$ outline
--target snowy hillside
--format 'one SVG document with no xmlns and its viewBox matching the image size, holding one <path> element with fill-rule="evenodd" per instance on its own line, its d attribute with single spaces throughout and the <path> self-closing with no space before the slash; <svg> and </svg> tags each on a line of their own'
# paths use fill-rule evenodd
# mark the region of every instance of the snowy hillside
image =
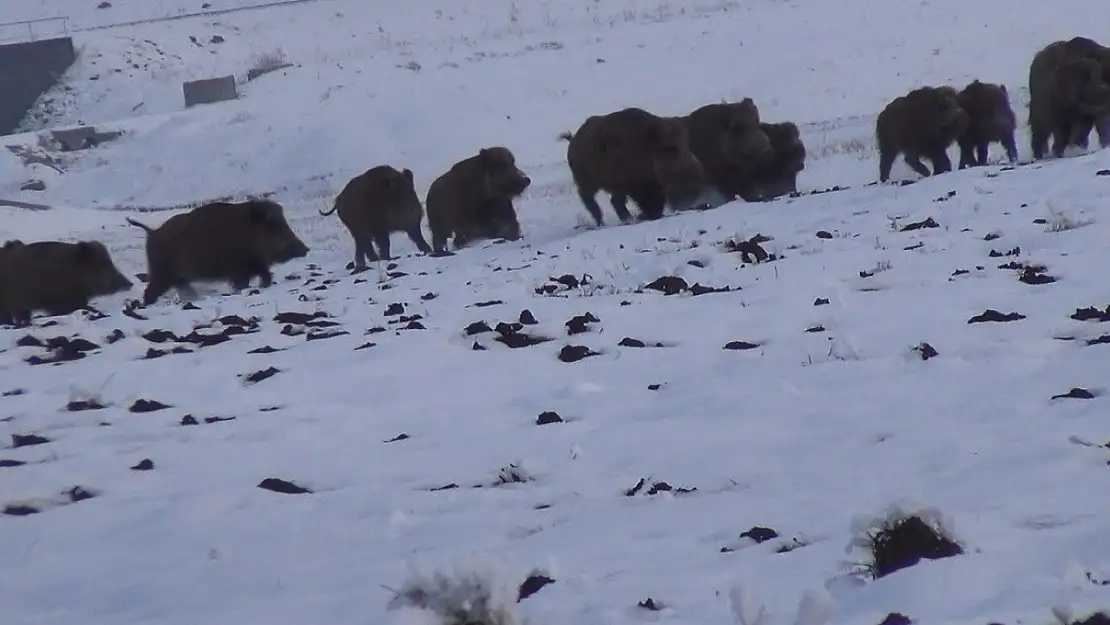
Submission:
<svg viewBox="0 0 1110 625">
<path fill-rule="evenodd" d="M 1101 495 L 1107 487 L 1106 368 L 1109 150 L 1032 163 L 1023 127 L 1020 167 L 989 166 L 902 185 L 875 185 L 874 116 L 890 99 L 924 83 L 1005 82 L 1024 122 L 1028 61 L 1047 42 L 1089 32 L 1102 2 L 1074 0 L 1066 13 L 1048 3 L 1007 0 L 896 2 L 667 2 L 648 0 L 505 3 L 329 0 L 109 28 L 199 10 L 200 1 L 119 2 L 98 11 L 73 2 L 72 17 L 81 58 L 26 132 L 0 140 L 57 159 L 53 168 L 0 151 L 0 198 L 52 206 L 39 212 L 0 206 L 0 240 L 101 239 L 129 277 L 145 270 L 143 232 L 123 222 L 128 215 L 156 225 L 178 208 L 219 197 L 273 192 L 311 254 L 275 270 L 276 285 L 232 295 L 220 284 L 189 306 L 171 299 L 126 315 L 141 289 L 95 301 L 96 309 L 0 333 L 0 623 L 110 625 L 433 623 L 427 612 L 387 608 L 413 571 L 487 561 L 509 593 L 510 624 L 603 625 L 645 622 L 754 625 L 759 604 L 767 610 L 760 625 L 876 624 L 895 611 L 923 624 L 1052 623 L 1055 605 L 1085 612 L 1110 607 L 1110 513 Z M 557 136 L 591 115 L 634 104 L 665 115 L 744 95 L 754 97 L 765 120 L 799 122 L 810 155 L 800 188 L 845 190 L 670 216 L 656 222 L 586 230 Z M 337 218 L 318 215 L 351 176 L 381 162 L 414 169 L 419 192 L 455 161 L 498 143 L 510 147 L 534 183 L 519 204 L 524 239 L 479 245 L 447 258 L 421 257 L 401 234 L 392 239 L 397 261 L 351 277 L 352 242 Z M 943 516 L 942 531 L 964 552 L 871 579 L 868 549 L 850 546 L 865 517 L 884 517 L 892 506 Z M 245 71 L 278 58 L 295 65 L 245 83 L 238 101 L 182 109 L 181 81 Z M 126 134 L 91 150 L 62 154 L 43 153 L 37 130 L 80 122 Z M 537 570 L 555 581 L 514 605 L 519 583 Z M 772 257 L 760 263 L 730 249 L 753 237 Z M 44 191 L 19 191 L 28 178 L 44 181 Z M 916 178 L 899 159 L 896 178 Z"/>
</svg>

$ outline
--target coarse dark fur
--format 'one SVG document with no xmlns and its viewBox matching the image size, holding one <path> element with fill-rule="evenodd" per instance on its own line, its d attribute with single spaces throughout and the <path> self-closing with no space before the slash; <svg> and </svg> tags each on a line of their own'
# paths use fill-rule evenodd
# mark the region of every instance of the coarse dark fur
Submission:
<svg viewBox="0 0 1110 625">
<path fill-rule="evenodd" d="M 769 138 L 773 151 L 773 156 L 761 165 L 757 172 L 757 179 L 765 200 L 797 192 L 797 177 L 804 168 L 807 152 L 798 127 L 795 123 L 787 121 L 775 123 L 761 123 L 762 130 Z"/>
<path fill-rule="evenodd" d="M 1031 146 L 1035 160 L 1043 158 L 1048 150 L 1049 137 L 1052 137 L 1052 154 L 1059 158 L 1070 144 L 1086 149 L 1091 128 L 1096 129 L 1101 147 L 1110 147 L 1110 50 L 1085 37 L 1076 37 L 1069 40 L 1053 42 L 1038 52 L 1031 61 L 1029 76 L 1030 103 L 1028 120 L 1031 133 Z"/>
<path fill-rule="evenodd" d="M 415 189 L 413 172 L 408 169 L 398 170 L 388 165 L 379 165 L 368 170 L 350 180 L 337 196 L 332 210 L 320 213 L 325 216 L 336 213 L 353 238 L 355 246 L 354 264 L 356 271 L 366 269 L 366 261 L 390 260 L 390 235 L 394 232 L 404 232 L 422 253 L 429 254 L 433 251 L 420 231 L 424 210 Z"/>
<path fill-rule="evenodd" d="M 1061 157 L 1068 146 L 1074 145 L 1085 150 L 1089 145 L 1090 130 L 1095 129 L 1101 148 L 1110 147 L 1110 85 L 1100 72 L 1100 67 L 1092 58 L 1068 60 L 1058 68 L 1053 77 L 1048 103 L 1048 114 L 1051 120 L 1052 152 L 1056 157 Z"/>
<path fill-rule="evenodd" d="M 456 163 L 432 183 L 428 190 L 425 203 L 432 237 L 432 247 L 434 255 L 451 255 L 447 248 L 448 238 L 458 250 L 477 239 L 496 238 L 515 240 L 521 237 L 520 226 L 513 203 L 531 184 L 530 178 L 516 166 L 516 160 L 511 150 L 502 146 L 482 148 L 479 153 Z"/>
<path fill-rule="evenodd" d="M 957 140 L 960 150 L 960 168 L 986 165 L 989 145 L 993 142 L 1001 143 L 1011 164 L 1017 161 L 1017 151 L 1014 136 L 1016 125 L 1016 117 L 1010 105 L 1008 90 L 1005 85 L 988 83 L 974 80 L 959 93 L 957 101 L 969 118 L 968 127 Z"/>
<path fill-rule="evenodd" d="M 686 127 L 691 150 L 704 168 L 707 182 L 726 200 L 730 201 L 739 197 L 747 201 L 760 200 L 762 194 L 757 178 L 757 172 L 760 166 L 774 157 L 771 141 L 761 126 L 759 109 L 750 97 L 737 102 L 708 104 L 679 119 Z"/>
<path fill-rule="evenodd" d="M 33 311 L 44 310 L 53 315 L 68 314 L 88 306 L 91 299 L 128 290 L 133 284 L 116 267 L 106 247 L 98 241 L 85 241 L 73 243 L 56 241 L 41 241 L 24 244 L 17 241 L 6 243 L 0 255 L 0 320 L 10 323 L 29 324 Z"/>
<path fill-rule="evenodd" d="M 521 231 L 517 215 L 511 199 L 504 198 L 497 200 L 492 200 L 485 205 L 478 220 L 467 223 L 457 223 L 453 241 L 456 247 L 464 246 L 473 241 L 485 239 L 498 239 L 515 240 L 520 238 Z"/>
<path fill-rule="evenodd" d="M 629 107 L 612 113 L 588 117 L 575 133 L 561 133 L 558 138 L 568 141 L 567 160 L 580 200 L 600 227 L 604 222 L 600 206 L 595 197 L 600 190 L 610 194 L 610 203 L 623 224 L 633 220 L 626 205 L 629 197 L 637 204 L 643 219 L 657 219 L 662 216 L 668 199 L 677 204 L 687 204 L 702 193 L 706 185 L 705 168 L 691 150 L 689 135 L 684 124 L 677 119 L 660 117 L 639 108 Z"/>
<path fill-rule="evenodd" d="M 147 231 L 146 252 L 148 267 L 148 283 L 143 296 L 144 305 L 150 305 L 171 288 L 188 297 L 196 296 L 190 282 L 228 280 L 237 291 L 246 288 L 254 276 L 260 277 L 263 289 L 273 284 L 271 266 L 305 256 L 309 250 L 290 228 L 281 205 L 269 200 L 249 200 L 237 203 L 221 202 L 210 203 L 167 219 L 160 227 L 152 228 L 128 217 L 127 222 Z"/>
<path fill-rule="evenodd" d="M 950 86 L 932 87 L 927 86 L 915 89 L 891 101 L 878 115 L 876 123 L 876 134 L 880 156 L 879 177 L 882 183 L 889 179 L 891 169 L 898 154 L 904 154 L 905 161 L 914 171 L 923 176 L 935 175 L 952 171 L 952 164 L 946 150 L 967 128 L 969 121 L 967 113 L 957 103 L 958 92 Z M 933 173 L 920 161 L 924 157 L 933 163 Z"/>
</svg>

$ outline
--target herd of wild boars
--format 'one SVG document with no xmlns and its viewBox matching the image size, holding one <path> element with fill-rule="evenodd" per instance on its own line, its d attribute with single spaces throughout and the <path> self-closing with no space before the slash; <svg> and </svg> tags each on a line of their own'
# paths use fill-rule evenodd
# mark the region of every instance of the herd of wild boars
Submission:
<svg viewBox="0 0 1110 625">
<path fill-rule="evenodd" d="M 712 193 L 722 200 L 764 201 L 797 192 L 797 177 L 805 167 L 807 152 L 795 122 L 763 120 L 753 98 L 709 104 L 677 117 L 660 116 L 636 106 L 588 117 L 576 130 L 558 135 L 566 144 L 566 161 L 580 201 L 598 226 L 605 223 L 596 195 L 603 190 L 621 223 L 634 221 L 627 201 L 636 203 L 641 220 L 659 219 L 668 205 L 678 209 L 696 205 Z M 520 239 L 522 234 L 514 203 L 532 184 L 507 146 L 489 146 L 456 163 L 432 182 L 422 203 L 416 191 L 414 171 L 381 163 L 350 179 L 324 217 L 335 213 L 354 241 L 354 270 L 365 270 L 367 261 L 391 259 L 390 235 L 403 232 L 424 255 L 450 255 L 478 239 Z M 308 255 L 309 249 L 290 227 L 281 205 L 268 199 L 209 203 L 154 227 L 129 218 L 127 222 L 146 231 L 147 284 L 141 301 L 150 306 L 171 288 L 188 298 L 194 294 L 193 281 L 226 281 L 239 291 L 257 276 L 263 289 L 273 284 L 272 266 Z M 879 154 L 879 180 L 886 183 L 898 154 L 922 177 L 944 173 L 953 169 L 947 149 L 958 144 L 961 168 L 986 165 L 988 145 L 999 142 L 1011 163 L 1018 159 L 1014 136 L 1018 124 L 1005 85 L 975 80 L 961 89 L 946 85 L 922 86 L 892 100 L 876 117 L 875 132 Z M 1070 145 L 1086 148 L 1093 129 L 1102 148 L 1110 147 L 1110 49 L 1084 36 L 1049 44 L 1035 54 L 1029 69 L 1029 122 L 1033 159 L 1042 159 L 1049 150 L 1059 158 Z M 34 310 L 63 315 L 88 305 L 92 298 L 127 291 L 132 287 L 100 242 L 10 241 L 0 248 L 0 324 L 27 323 Z M 429 245 L 420 227 L 426 213 L 431 240 Z"/>
<path fill-rule="evenodd" d="M 566 158 L 581 202 L 599 226 L 605 222 L 595 195 L 601 190 L 609 194 L 611 206 L 623 224 L 633 220 L 627 205 L 629 198 L 638 205 L 641 219 L 661 218 L 667 204 L 677 207 L 691 206 L 708 190 L 727 202 L 739 198 L 749 201 L 767 200 L 796 191 L 796 175 L 804 168 L 805 150 L 794 122 L 762 123 L 757 105 L 749 97 L 739 101 L 707 104 L 682 117 L 661 117 L 635 106 L 587 118 L 575 132 L 560 133 L 559 138 L 568 142 Z"/>
<path fill-rule="evenodd" d="M 580 199 L 599 226 L 604 223 L 601 210 L 595 198 L 598 191 L 603 190 L 610 194 L 610 202 L 619 219 L 626 223 L 633 219 L 626 205 L 629 198 L 636 202 L 644 219 L 655 219 L 662 216 L 668 199 L 691 201 L 704 185 L 705 170 L 690 149 L 687 128 L 677 119 L 660 117 L 638 108 L 628 108 L 616 112 L 588 117 L 575 133 L 563 133 L 560 137 L 568 142 L 567 161 Z"/>
<path fill-rule="evenodd" d="M 677 208 L 691 205 L 708 190 L 724 200 L 764 201 L 797 192 L 797 176 L 805 168 L 806 150 L 795 122 L 770 123 L 760 118 L 758 107 L 751 98 L 705 106 L 679 118 L 660 117 L 638 107 L 588 117 L 578 129 L 558 136 L 568 142 L 567 161 L 582 204 L 599 226 L 605 222 L 595 194 L 605 191 L 618 218 L 625 224 L 633 219 L 626 202 L 636 202 L 642 219 L 658 219 L 667 204 Z M 899 154 L 918 175 L 927 176 L 949 172 L 954 168 L 947 152 L 954 142 L 960 149 L 959 169 L 985 165 L 990 143 L 1000 143 L 1012 164 L 1018 159 L 1014 135 L 1018 125 L 1006 85 L 974 80 L 961 89 L 948 85 L 922 86 L 891 100 L 876 118 L 875 134 L 879 155 L 879 180 L 885 183 Z M 1086 149 L 1092 128 L 1097 132 L 1101 148 L 1110 146 L 1110 49 L 1084 36 L 1051 43 L 1035 55 L 1029 72 L 1029 122 L 1034 159 L 1043 158 L 1051 135 L 1053 154 L 1059 158 L 1070 144 Z M 921 161 L 931 161 L 932 170 Z"/>
<path fill-rule="evenodd" d="M 913 170 L 925 176 L 931 174 L 920 158 L 926 158 L 933 163 L 933 175 L 953 169 L 946 150 L 955 142 L 960 148 L 960 168 L 985 164 L 989 143 L 998 142 L 1003 146 L 1011 163 L 1018 159 L 1014 135 L 1017 124 L 1006 87 L 976 80 L 960 91 L 950 86 L 925 86 L 894 99 L 877 117 L 876 132 L 880 155 L 880 180 L 886 182 L 895 158 L 901 152 Z M 1030 97 L 1028 119 L 1033 159 L 1045 157 L 1051 137 L 1053 155 L 1060 158 L 1069 145 L 1087 149 L 1090 132 L 1096 130 L 1101 148 L 1110 147 L 1110 49 L 1085 36 L 1050 43 L 1035 54 L 1030 66 L 1028 84 Z"/>
</svg>

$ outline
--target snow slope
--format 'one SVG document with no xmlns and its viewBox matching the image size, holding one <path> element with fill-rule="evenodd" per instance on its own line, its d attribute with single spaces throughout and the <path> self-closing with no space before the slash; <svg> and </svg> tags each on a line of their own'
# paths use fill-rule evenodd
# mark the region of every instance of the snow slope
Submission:
<svg viewBox="0 0 1110 625">
<path fill-rule="evenodd" d="M 932 1 L 913 5 L 871 1 L 706 3 L 683 10 L 659 1 L 491 4 L 333 1 L 206 17 L 87 32 L 56 123 L 93 122 L 129 131 L 121 140 L 72 156 L 43 192 L 18 194 L 19 166 L 0 159 L 6 197 L 51 204 L 49 212 L 0 208 L 0 237 L 103 239 L 126 274 L 143 271 L 142 232 L 122 224 L 131 208 L 158 224 L 170 208 L 222 195 L 274 191 L 312 254 L 277 270 L 278 284 L 260 292 L 205 295 L 191 310 L 166 300 L 129 317 L 120 311 L 141 289 L 94 303 L 108 317 L 39 319 L 32 330 L 0 330 L 0 437 L 39 435 L 49 441 L 1 450 L 0 507 L 40 513 L 0 519 L 0 622 L 18 624 L 377 623 L 415 620 L 384 608 L 415 562 L 441 567 L 477 554 L 497 562 L 509 584 L 539 567 L 558 580 L 518 606 L 537 623 L 730 622 L 729 592 L 736 583 L 756 593 L 774 624 L 789 620 L 804 593 L 821 588 L 836 609 L 831 623 L 874 624 L 895 610 L 924 623 L 1048 622 L 1052 605 L 1097 609 L 1110 600 L 1110 526 L 1100 493 L 1106 488 L 1104 323 L 1068 318 L 1080 308 L 1110 304 L 1101 269 L 1110 260 L 1105 203 L 1110 153 L 953 173 L 904 186 L 868 186 L 877 167 L 869 139 L 875 110 L 916 84 L 982 78 L 1020 86 L 1031 53 L 1050 40 L 1083 32 L 1098 4 L 1064 15 L 1042 3 Z M 755 96 L 766 119 L 802 122 L 811 155 L 802 187 L 852 186 L 849 190 L 672 216 L 653 223 L 583 230 L 555 135 L 592 114 L 634 103 L 664 114 L 743 94 Z M 336 219 L 315 215 L 351 175 L 381 161 L 414 168 L 422 189 L 450 163 L 495 142 L 510 146 L 536 183 L 520 206 L 525 240 L 481 245 L 449 258 L 422 258 L 398 235 L 396 265 L 348 277 L 352 245 Z M 846 550 L 858 515 L 882 514 L 892 503 L 935 507 L 948 516 L 968 553 L 862 583 L 848 574 L 867 554 Z M 180 80 L 246 70 L 255 56 L 278 49 L 299 66 L 250 82 L 239 101 L 179 111 Z M 99 346 L 83 358 L 55 365 L 26 363 L 46 350 L 16 343 L 27 335 L 83 337 Z M 470 324 L 517 321 L 527 309 L 539 322 L 522 330 L 553 340 L 512 350 Z M 720 244 L 758 234 L 776 260 L 751 265 Z M 642 287 L 664 275 L 731 292 L 664 295 Z M 206 348 L 158 335 L 215 334 L 237 320 L 248 331 Z M 1009 263 L 1039 263 L 1056 282 L 1026 285 Z M 310 328 L 274 318 L 288 312 L 325 315 L 335 326 Z M 696 492 L 625 495 L 641 478 Z M 254 487 L 276 477 L 315 491 L 293 496 Z M 739 535 L 755 525 L 775 528 L 779 538 L 753 546 Z M 1010 322 L 968 323 L 988 309 L 1025 316 Z M 576 363 L 558 359 L 568 344 L 598 352 Z M 589 283 L 548 293 L 552 278 L 570 274 Z M 587 312 L 598 319 L 572 335 L 565 322 Z M 1052 398 L 1075 387 L 1090 390 L 1092 399 Z M 495 485 L 509 464 L 524 483 Z M 149 18 L 116 2 L 118 20 Z M 535 425 L 544 411 L 556 411 L 566 422 Z M 939 353 L 926 361 L 912 348 L 925 341 Z M 5 138 L 6 144 L 36 144 L 31 133 Z M 654 613 L 636 605 L 649 597 L 666 608 Z M 136 412 L 140 399 L 169 406 Z M 938 227 L 904 230 L 930 216 Z M 114 73 L 127 60 L 147 69 Z M 164 16 L 186 6 L 162 2 Z"/>
</svg>

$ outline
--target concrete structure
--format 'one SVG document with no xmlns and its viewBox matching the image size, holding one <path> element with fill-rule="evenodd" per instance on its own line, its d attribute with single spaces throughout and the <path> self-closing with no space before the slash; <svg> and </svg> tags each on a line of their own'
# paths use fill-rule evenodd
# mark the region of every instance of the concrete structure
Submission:
<svg viewBox="0 0 1110 625">
<path fill-rule="evenodd" d="M 70 36 L 0 45 L 0 115 L 0 135 L 10 134 L 15 131 L 30 109 L 41 95 L 55 85 L 76 59 L 76 52 Z"/>
<path fill-rule="evenodd" d="M 221 77 L 187 82 L 183 83 L 183 90 L 185 105 L 188 108 L 196 105 L 212 103 L 235 99 L 238 97 L 234 75 L 229 75 Z"/>
<path fill-rule="evenodd" d="M 52 130 L 51 134 L 53 138 L 59 145 L 62 151 L 75 151 L 97 146 L 101 143 L 113 140 L 119 137 L 123 134 L 117 131 L 109 132 L 99 132 L 95 126 L 80 126 L 71 128 Z"/>
</svg>

